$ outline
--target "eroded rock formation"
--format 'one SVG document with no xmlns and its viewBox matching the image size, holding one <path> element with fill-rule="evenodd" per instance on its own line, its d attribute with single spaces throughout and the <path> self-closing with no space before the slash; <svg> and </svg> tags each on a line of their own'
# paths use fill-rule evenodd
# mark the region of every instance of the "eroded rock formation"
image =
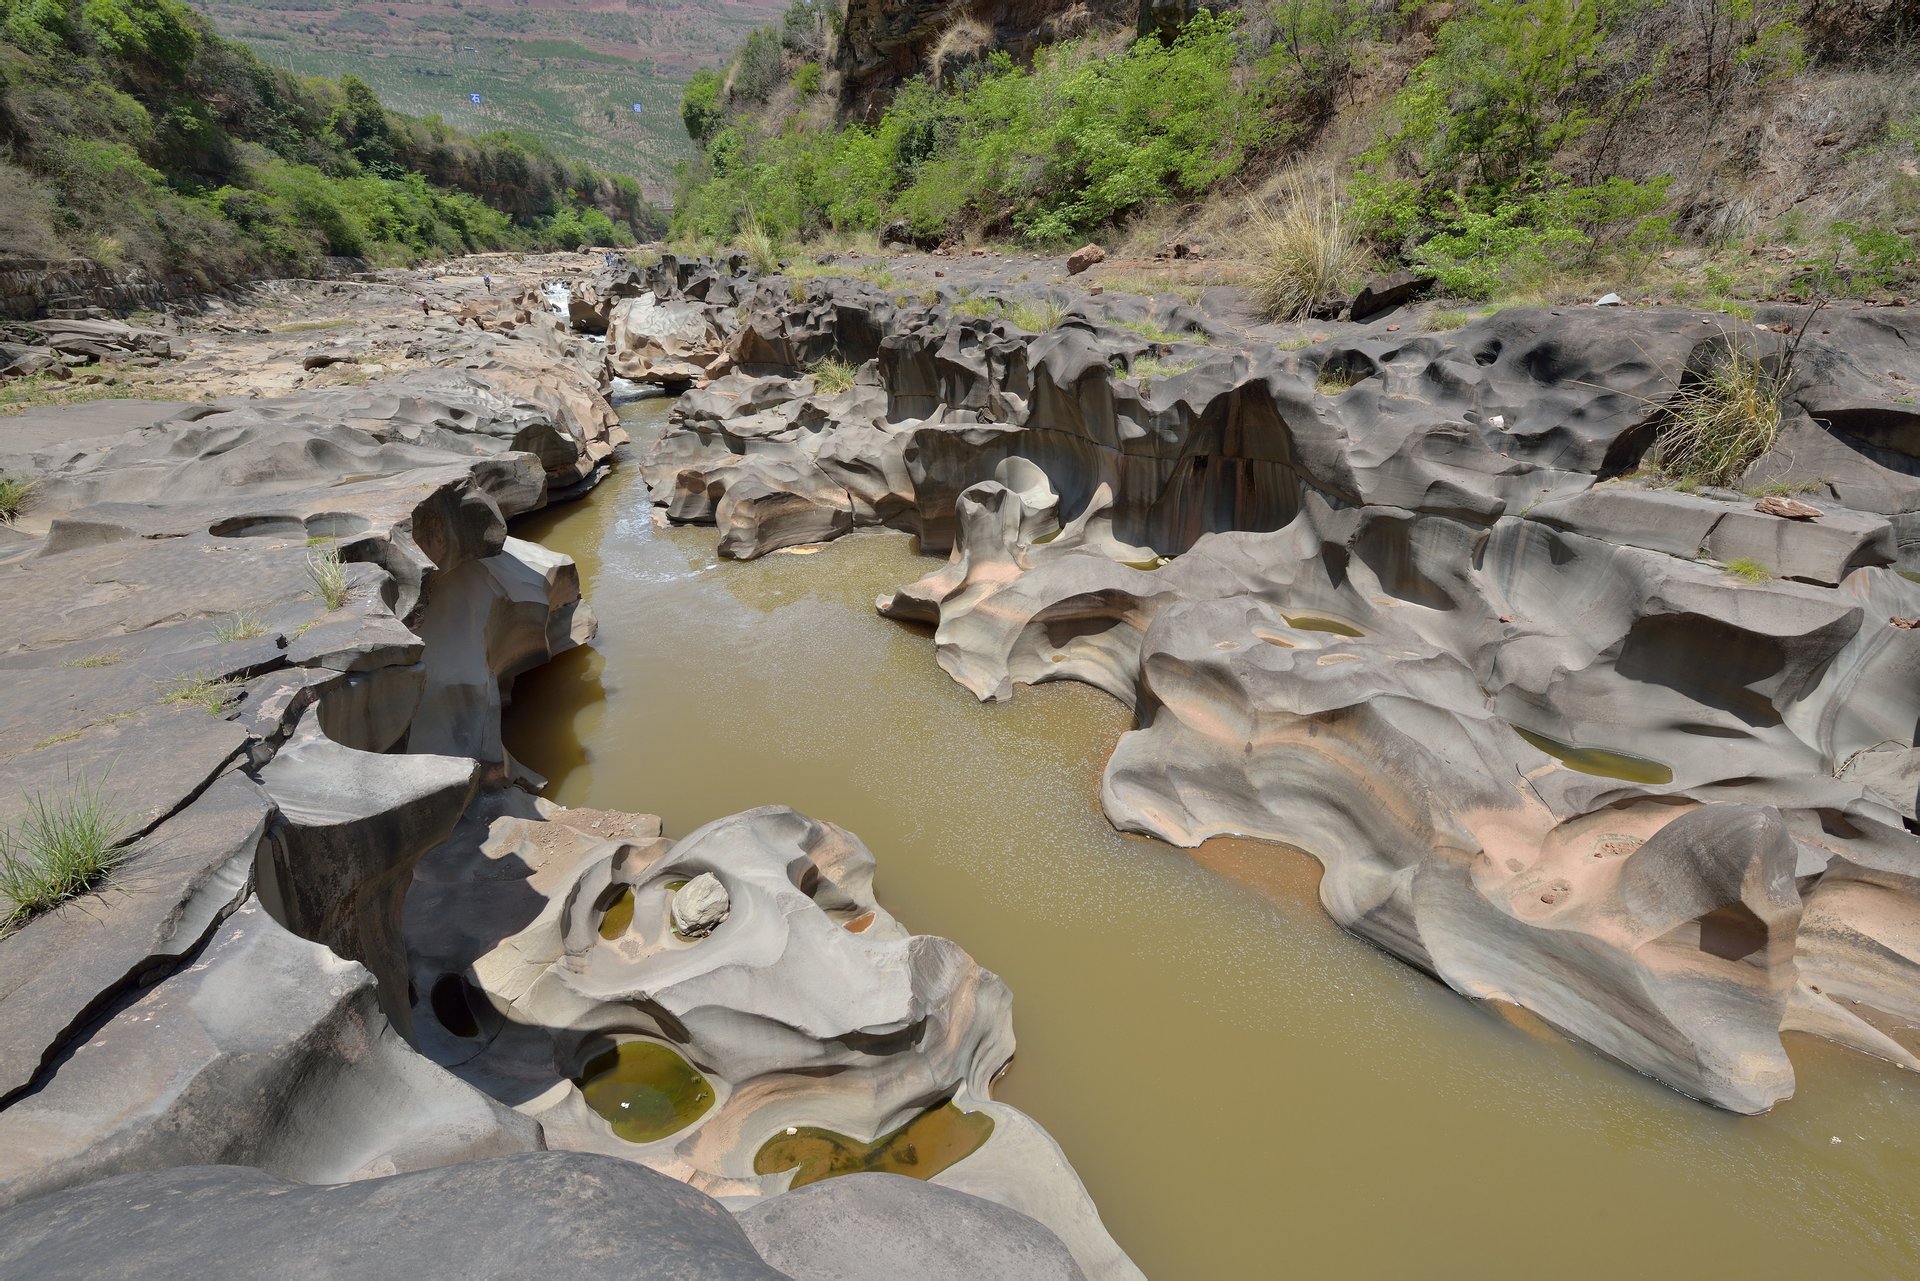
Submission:
<svg viewBox="0 0 1920 1281">
<path fill-rule="evenodd" d="M 593 486 L 624 436 L 606 399 L 606 356 L 561 329 L 538 290 L 467 296 L 457 321 L 420 327 L 398 375 L 185 408 L 76 409 L 15 431 L 0 472 L 34 480 L 30 508 L 0 532 L 0 666 L 12 673 L 0 709 L 0 824 L 36 802 L 98 804 L 127 856 L 97 888 L 0 936 L 0 1271 L 43 1276 L 252 1275 L 267 1256 L 293 1267 L 454 1277 L 582 1266 L 666 1278 L 974 1276 L 984 1259 L 1007 1280 L 1134 1276 L 1052 1139 L 986 1091 L 1013 1051 L 1007 990 L 949 941 L 911 936 L 871 900 L 872 857 L 848 834 L 785 811 L 754 811 L 668 843 L 653 819 L 559 813 L 514 784 L 538 784 L 503 748 L 499 723 L 514 677 L 593 636 L 572 561 L 508 535 L 508 520 Z M 641 1045 L 682 1065 L 707 1102 L 677 1134 L 641 1141 L 588 1104 Z M 826 1153 L 855 1152 L 876 1171 L 914 1162 L 927 1126 L 955 1128 L 923 1170 L 942 1186 L 879 1174 L 820 1188 Z M 634 338 L 632 274 L 597 285 L 573 318 L 586 329 L 607 303 L 618 342 Z M 373 339 L 344 333 L 307 351 L 304 372 L 372 364 Z M 653 365 L 654 382 L 712 373 L 674 346 Z M 782 1164 L 767 1145 L 792 1139 L 797 1152 Z M 807 1196 L 767 1214 L 795 1181 Z M 606 928 L 622 892 L 628 926 Z"/>
<path fill-rule="evenodd" d="M 658 819 L 555 808 L 508 791 L 469 815 L 461 831 L 423 862 L 406 908 L 421 1047 L 462 1078 L 540 1121 L 550 1146 L 628 1155 L 717 1196 L 770 1196 L 796 1178 L 792 1165 L 766 1157 L 781 1137 L 820 1127 L 864 1145 L 923 1118 L 978 1126 L 986 1137 L 920 1172 L 1037 1220 L 1069 1248 L 1089 1276 L 1137 1275 L 1107 1236 L 1067 1161 L 1036 1123 L 990 1096 L 990 1081 L 1012 1056 L 1011 998 L 1005 986 L 948 940 L 911 935 L 873 899 L 874 857 L 848 831 L 773 807 L 715 821 L 675 843 L 660 836 Z M 625 1097 L 597 1086 L 626 1052 L 665 1057 L 689 1094 L 683 1112 L 642 1125 Z M 683 896 L 696 889 L 705 903 L 726 902 L 724 917 L 703 934 L 682 928 Z"/>
<path fill-rule="evenodd" d="M 1340 923 L 1475 997 L 1514 1002 L 1673 1087 L 1737 1111 L 1763 1111 L 1793 1091 L 1781 1030 L 1804 1029 L 1917 1070 L 1913 993 L 1920 990 L 1920 846 L 1915 834 L 1920 640 L 1887 620 L 1920 615 L 1920 414 L 1889 388 L 1889 371 L 1911 377 L 1920 317 L 1893 307 L 1823 315 L 1792 358 L 1778 446 L 1749 469 L 1752 484 L 1802 485 L 1817 517 L 1789 520 L 1730 490 L 1678 493 L 1635 478 L 1677 390 L 1733 344 L 1785 370 L 1786 309 L 1730 335 L 1728 319 L 1679 310 L 1572 308 L 1503 312 L 1444 334 L 1405 324 L 1345 325 L 1293 352 L 1175 305 L 1047 291 L 1066 319 L 1038 336 L 960 306 L 961 286 L 888 298 L 855 281 L 791 291 L 779 280 L 732 287 L 732 373 L 689 395 L 644 468 L 670 518 L 717 523 L 724 554 L 742 557 L 876 523 L 908 530 L 950 563 L 879 603 L 883 613 L 933 625 L 939 663 L 980 698 L 1008 698 L 1021 682 L 1081 679 L 1134 706 L 1138 720 L 1109 763 L 1102 797 L 1115 824 L 1187 846 L 1223 832 L 1254 835 L 1304 848 L 1326 866 L 1321 900 Z M 823 397 L 799 375 L 830 354 L 862 366 L 853 390 Z M 653 277 L 668 298 L 700 268 L 666 263 Z"/>
</svg>

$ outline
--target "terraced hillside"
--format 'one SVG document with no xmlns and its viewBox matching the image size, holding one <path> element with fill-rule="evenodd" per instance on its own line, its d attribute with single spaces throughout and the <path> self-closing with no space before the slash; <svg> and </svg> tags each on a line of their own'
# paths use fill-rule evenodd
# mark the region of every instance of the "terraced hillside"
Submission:
<svg viewBox="0 0 1920 1281">
<path fill-rule="evenodd" d="M 349 72 L 367 81 L 391 108 L 418 116 L 440 115 L 469 132 L 514 128 L 540 136 L 567 156 L 635 175 L 653 198 L 666 195 L 674 164 L 689 151 L 677 109 L 682 89 L 694 69 L 714 61 L 783 8 L 779 0 L 370 0 L 196 0 L 224 34 L 246 40 L 266 61 L 299 72 L 336 78 Z"/>
</svg>

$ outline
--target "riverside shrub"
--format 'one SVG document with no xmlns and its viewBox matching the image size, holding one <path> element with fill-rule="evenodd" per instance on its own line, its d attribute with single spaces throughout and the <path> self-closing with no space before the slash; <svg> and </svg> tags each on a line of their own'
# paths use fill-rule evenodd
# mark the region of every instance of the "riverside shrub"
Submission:
<svg viewBox="0 0 1920 1281">
<path fill-rule="evenodd" d="M 1065 242 L 1144 205 L 1197 197 L 1236 172 L 1272 131 L 1263 79 L 1249 73 L 1235 18 L 1202 11 L 1169 43 L 1142 39 L 1123 51 L 1104 54 L 1085 41 L 1044 48 L 1026 68 L 1000 52 L 939 85 L 922 77 L 902 87 L 877 123 L 813 132 L 790 126 L 772 137 L 753 137 L 737 125 L 714 134 L 699 165 L 685 174 L 675 231 L 684 235 L 727 236 L 753 220 L 801 235 L 823 228 L 874 229 L 903 216 L 921 237 L 947 235 L 966 223 L 1018 232 L 1037 242 Z M 689 126 L 707 124 L 705 112 L 689 97 Z"/>
</svg>

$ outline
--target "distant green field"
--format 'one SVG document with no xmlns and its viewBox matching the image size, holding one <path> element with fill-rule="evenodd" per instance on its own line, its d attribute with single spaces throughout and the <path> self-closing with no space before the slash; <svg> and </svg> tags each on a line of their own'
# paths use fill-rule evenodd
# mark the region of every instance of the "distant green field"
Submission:
<svg viewBox="0 0 1920 1281">
<path fill-rule="evenodd" d="M 419 117 L 438 115 L 460 128 L 476 132 L 492 128 L 518 128 L 542 137 L 563 153 L 616 172 L 633 174 L 657 197 L 669 184 L 675 163 L 686 155 L 688 146 L 678 115 L 679 85 L 667 83 L 645 66 L 618 62 L 582 64 L 544 59 L 500 58 L 494 65 L 468 54 L 460 61 L 401 55 L 367 55 L 299 47 L 285 38 L 264 38 L 242 34 L 265 60 L 302 74 L 335 78 L 352 73 L 367 81 L 390 108 Z M 472 106 L 468 95 L 480 92 L 483 105 Z M 634 101 L 643 105 L 641 114 L 631 111 Z"/>
</svg>

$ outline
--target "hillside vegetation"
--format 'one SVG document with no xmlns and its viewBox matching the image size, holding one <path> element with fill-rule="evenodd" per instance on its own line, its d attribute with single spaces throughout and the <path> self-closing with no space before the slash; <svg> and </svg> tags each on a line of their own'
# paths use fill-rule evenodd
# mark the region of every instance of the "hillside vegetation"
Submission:
<svg viewBox="0 0 1920 1281">
<path fill-rule="evenodd" d="M 441 115 L 469 132 L 508 127 L 527 131 L 566 159 L 636 176 L 650 196 L 668 196 L 675 165 L 691 153 L 675 110 L 688 75 L 779 12 L 784 0 L 588 0 L 536 7 L 516 0 L 193 0 L 224 36 L 246 42 L 265 62 L 301 73 L 336 79 L 350 74 L 364 79 L 390 108 L 417 116 Z"/>
<path fill-rule="evenodd" d="M 1427 6 L 1378 0 L 1266 0 L 1153 23 L 1155 35 L 1099 23 L 1016 58 L 1007 4 L 935 4 L 912 74 L 877 94 L 841 70 L 877 64 L 845 9 L 796 1 L 781 23 L 753 35 L 727 65 L 690 81 L 682 117 L 703 155 L 684 170 L 674 229 L 679 237 L 724 239 L 746 231 L 778 240 L 881 230 L 928 245 L 1001 238 L 1049 250 L 1100 235 L 1145 252 L 1174 237 L 1194 238 L 1260 286 L 1274 314 L 1298 314 L 1371 268 L 1410 264 L 1460 298 L 1554 296 L 1611 283 L 1680 297 L 1799 293 L 1887 295 L 1913 286 L 1920 219 L 1920 10 L 1902 0 L 1482 0 Z"/>
<path fill-rule="evenodd" d="M 387 111 L 364 82 L 306 79 L 267 67 L 245 48 L 218 38 L 200 16 L 173 0 L 0 0 L 0 251 L 26 256 L 84 255 L 109 266 L 136 266 L 171 284 L 206 287 L 267 274 L 315 272 L 330 255 L 387 263 L 485 249 L 625 242 L 650 229 L 653 213 L 636 184 L 561 161 L 532 139 L 499 133 L 467 138 L 438 121 L 416 122 Z"/>
</svg>

